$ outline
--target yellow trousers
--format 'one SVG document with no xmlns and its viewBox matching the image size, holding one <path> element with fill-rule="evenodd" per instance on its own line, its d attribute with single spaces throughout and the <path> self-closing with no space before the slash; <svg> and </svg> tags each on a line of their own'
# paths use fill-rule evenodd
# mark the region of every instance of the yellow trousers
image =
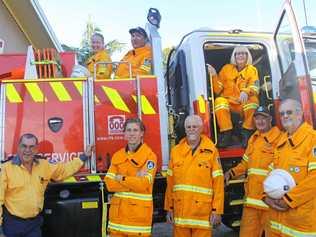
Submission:
<svg viewBox="0 0 316 237">
<path fill-rule="evenodd" d="M 212 236 L 211 229 L 207 229 L 191 228 L 180 227 L 178 226 L 174 226 L 173 231 L 173 236 L 176 237 L 210 237 Z"/>
<path fill-rule="evenodd" d="M 258 98 L 255 96 L 250 96 L 247 102 L 243 104 L 241 104 L 229 98 L 219 97 L 215 99 L 215 113 L 217 121 L 218 124 L 221 132 L 227 131 L 232 129 L 233 125 L 231 119 L 231 112 L 235 112 L 240 114 L 243 118 L 243 128 L 250 130 L 254 130 L 253 117 L 254 113 L 258 106 L 259 102 L 258 103 Z"/>
<path fill-rule="evenodd" d="M 263 233 L 267 226 L 268 216 L 268 211 L 264 210 L 262 210 L 250 207 L 244 207 L 243 209 L 243 213 L 241 223 L 239 237 L 261 237 Z"/>
</svg>

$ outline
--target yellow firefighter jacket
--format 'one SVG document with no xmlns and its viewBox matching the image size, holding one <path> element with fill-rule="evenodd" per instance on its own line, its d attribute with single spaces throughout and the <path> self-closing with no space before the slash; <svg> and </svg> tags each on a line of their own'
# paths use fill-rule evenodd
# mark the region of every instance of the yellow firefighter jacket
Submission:
<svg viewBox="0 0 316 237">
<path fill-rule="evenodd" d="M 230 173 L 233 178 L 240 175 L 247 174 L 247 178 L 245 184 L 245 196 L 244 205 L 260 209 L 268 209 L 268 206 L 262 201 L 263 193 L 263 180 L 267 177 L 269 170 L 269 166 L 273 160 L 274 149 L 281 136 L 281 131 L 276 127 L 272 127 L 269 131 L 265 133 L 261 133 L 257 131 L 250 137 L 247 148 L 241 162 L 235 167 L 230 170 Z"/>
<path fill-rule="evenodd" d="M 23 165 L 21 159 L 16 155 L 12 160 L 8 161 L 4 164 L 2 166 L 0 174 L 0 228 L 2 224 L 2 205 L 4 205 L 11 214 L 25 219 L 37 216 L 43 210 L 44 195 L 47 185 L 51 180 L 60 181 L 70 176 L 79 170 L 83 164 L 83 160 L 77 158 L 67 163 L 50 164 L 47 160 L 35 159 L 33 165 L 31 174 Z"/>
<path fill-rule="evenodd" d="M 94 75 L 94 64 L 98 62 L 112 62 L 111 58 L 105 50 L 103 50 L 98 52 L 92 56 L 87 60 L 86 64 L 92 76 Z M 112 65 L 110 64 L 107 65 L 103 64 L 99 64 L 101 65 L 97 65 L 96 79 L 106 79 L 110 78 L 112 71 Z"/>
<path fill-rule="evenodd" d="M 121 61 L 126 61 L 130 63 L 131 63 L 132 76 L 134 77 L 138 74 L 139 75 L 149 75 L 152 73 L 151 70 L 151 64 L 152 58 L 151 47 L 147 46 L 143 46 L 145 47 L 138 48 L 131 50 L 125 55 Z M 119 65 L 115 76 L 121 78 L 128 78 L 129 76 L 129 64 L 125 63 Z"/>
<path fill-rule="evenodd" d="M 114 192 L 114 194 L 110 201 L 110 208 L 108 229 L 112 233 L 123 233 L 141 236 L 151 236 L 151 231 L 153 208 L 153 200 L 152 195 L 153 183 L 157 166 L 157 160 L 156 156 L 150 148 L 145 144 L 143 144 L 133 153 L 128 152 L 127 149 L 123 148 L 118 151 L 113 155 L 110 167 L 106 175 L 105 180 L 108 191 Z M 115 181 L 115 175 L 123 175 L 122 181 Z M 146 174 L 142 176 L 137 175 L 142 171 Z"/>
<path fill-rule="evenodd" d="M 223 214 L 224 192 L 223 172 L 221 166 L 217 149 L 210 139 L 202 134 L 200 143 L 197 148 L 193 151 L 187 143 L 186 138 L 182 139 L 179 144 L 174 147 L 171 152 L 171 157 L 167 174 L 167 188 L 165 202 L 165 209 L 168 211 L 173 211 L 175 225 L 184 227 L 195 228 L 210 228 L 210 215 L 212 212 L 219 214 Z"/>
<path fill-rule="evenodd" d="M 259 82 L 257 69 L 251 65 L 247 65 L 242 71 L 238 71 L 235 65 L 231 64 L 225 64 L 221 70 L 218 75 L 212 77 L 213 89 L 215 93 L 223 97 L 227 98 L 231 102 L 233 103 L 240 98 L 240 92 L 244 91 L 250 96 L 257 96 L 259 92 Z"/>
<path fill-rule="evenodd" d="M 288 134 L 284 134 L 277 145 L 275 152 L 275 157 L 272 168 L 284 169 L 292 175 L 297 185 L 286 194 L 283 198 L 291 208 L 285 212 L 278 212 L 271 209 L 270 222 L 270 227 L 272 231 L 287 236 L 316 236 L 316 219 L 315 217 L 316 209 L 316 132 L 308 123 L 303 123 L 294 134 L 288 137 Z"/>
</svg>

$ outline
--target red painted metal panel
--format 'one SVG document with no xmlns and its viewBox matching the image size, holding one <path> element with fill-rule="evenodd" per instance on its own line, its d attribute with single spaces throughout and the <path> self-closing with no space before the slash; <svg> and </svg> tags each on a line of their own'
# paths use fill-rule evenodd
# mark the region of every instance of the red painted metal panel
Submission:
<svg viewBox="0 0 316 237">
<path fill-rule="evenodd" d="M 98 100 L 95 103 L 95 122 L 96 144 L 97 166 L 99 171 L 103 171 L 109 166 L 110 158 L 117 150 L 125 146 L 126 142 L 124 139 L 122 128 L 123 124 L 127 118 L 137 117 L 137 105 L 133 96 L 136 96 L 136 88 L 135 80 L 108 80 L 104 81 L 95 81 L 94 88 L 94 92 Z M 161 166 L 161 151 L 160 128 L 157 92 L 156 79 L 152 78 L 141 78 L 141 94 L 145 96 L 155 113 L 151 114 L 142 114 L 142 119 L 146 127 L 146 131 L 144 137 L 144 141 L 151 147 L 158 157 L 159 170 Z M 116 107 L 113 105 L 117 102 Z"/>
<path fill-rule="evenodd" d="M 83 104 L 81 95 L 74 86 L 73 81 L 63 81 L 62 84 L 64 86 L 71 98 L 69 101 L 62 101 L 53 91 L 49 82 L 38 82 L 36 83 L 45 97 L 45 102 L 38 101 L 34 101 L 32 94 L 37 93 L 26 88 L 26 83 L 17 82 L 12 84 L 21 98 L 23 102 L 19 103 L 10 101 L 7 96 L 5 107 L 5 155 L 16 154 L 17 143 L 20 136 L 25 133 L 32 133 L 38 137 L 40 145 L 39 148 L 40 152 L 53 162 L 64 162 L 72 159 L 82 153 L 84 149 L 83 146 L 84 131 L 83 120 Z M 62 121 L 62 126 L 60 130 L 56 132 L 49 128 L 48 120 L 52 118 L 60 118 Z M 58 81 L 57 78 L 54 82 Z"/>
</svg>

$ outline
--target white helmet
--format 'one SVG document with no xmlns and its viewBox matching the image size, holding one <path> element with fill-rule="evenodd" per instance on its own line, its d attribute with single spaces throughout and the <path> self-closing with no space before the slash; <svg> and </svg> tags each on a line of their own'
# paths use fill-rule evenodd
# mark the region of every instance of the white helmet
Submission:
<svg viewBox="0 0 316 237">
<path fill-rule="evenodd" d="M 279 199 L 283 197 L 286 193 L 296 186 L 295 181 L 291 175 L 291 174 L 286 171 L 287 170 L 279 169 L 274 169 L 264 181 L 263 185 L 264 187 L 264 191 L 267 195 L 269 197 L 275 199 Z"/>
</svg>

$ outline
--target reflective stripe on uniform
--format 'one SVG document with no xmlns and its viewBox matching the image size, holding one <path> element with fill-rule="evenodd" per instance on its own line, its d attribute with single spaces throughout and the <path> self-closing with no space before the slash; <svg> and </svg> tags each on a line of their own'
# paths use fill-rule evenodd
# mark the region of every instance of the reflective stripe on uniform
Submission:
<svg viewBox="0 0 316 237">
<path fill-rule="evenodd" d="M 249 170 L 248 168 L 247 174 L 249 175 L 253 174 L 258 175 L 267 176 L 269 172 L 268 171 L 268 170 L 256 168 L 250 168 Z"/>
<path fill-rule="evenodd" d="M 247 197 L 246 198 L 244 202 L 244 204 L 248 205 L 246 204 L 248 204 L 257 206 L 267 208 L 269 208 L 267 204 L 266 204 L 261 200 Z"/>
<path fill-rule="evenodd" d="M 127 225 L 112 223 L 114 222 L 109 221 L 108 226 L 109 229 L 123 232 L 140 233 L 146 233 L 150 234 L 151 232 L 151 226 L 137 226 Z"/>
<path fill-rule="evenodd" d="M 221 170 L 217 170 L 212 172 L 212 177 L 214 178 L 219 176 L 223 176 L 223 171 Z"/>
<path fill-rule="evenodd" d="M 219 104 L 215 106 L 215 111 L 221 110 L 222 109 L 229 110 L 229 105 L 227 104 Z"/>
<path fill-rule="evenodd" d="M 218 81 L 217 82 L 218 86 L 222 88 L 224 87 L 222 82 Z"/>
<path fill-rule="evenodd" d="M 308 171 L 315 170 L 316 168 L 316 162 L 309 162 L 308 169 Z"/>
<path fill-rule="evenodd" d="M 114 193 L 114 195 L 115 197 L 126 198 L 139 200 L 146 201 L 151 201 L 153 200 L 152 195 L 153 194 L 143 194 L 132 192 L 118 192 Z"/>
<path fill-rule="evenodd" d="M 175 224 L 182 225 L 197 226 L 204 227 L 208 227 L 206 228 L 210 227 L 210 222 L 205 220 L 190 219 L 180 218 L 174 218 Z"/>
<path fill-rule="evenodd" d="M 250 109 L 257 109 L 258 105 L 259 104 L 253 103 L 248 103 L 250 104 L 246 104 L 243 106 L 243 110 L 246 111 Z"/>
<path fill-rule="evenodd" d="M 115 180 L 115 178 L 116 174 L 114 173 L 107 172 L 106 177 L 107 178 L 114 180 Z"/>
<path fill-rule="evenodd" d="M 213 191 L 212 189 L 208 188 L 201 187 L 197 186 L 190 185 L 178 184 L 179 185 L 174 185 L 173 189 L 174 193 L 176 191 L 186 191 L 199 193 L 203 194 L 212 195 Z"/>
<path fill-rule="evenodd" d="M 271 227 L 271 229 L 278 231 L 281 233 L 285 234 L 291 237 L 314 237 L 316 236 L 316 232 L 305 232 L 299 231 L 284 225 L 280 223 L 274 221 L 270 221 Z"/>
<path fill-rule="evenodd" d="M 167 169 L 167 175 L 169 176 L 173 176 L 173 172 L 172 169 Z"/>
<path fill-rule="evenodd" d="M 268 166 L 269 170 L 270 171 L 274 170 L 274 163 L 272 163 Z"/>
<path fill-rule="evenodd" d="M 249 158 L 245 153 L 242 158 L 242 160 L 245 160 L 243 161 L 248 162 Z"/>
<path fill-rule="evenodd" d="M 151 184 L 153 180 L 152 174 L 148 173 L 145 175 L 145 179 L 146 177 L 148 179 Z"/>
<path fill-rule="evenodd" d="M 151 71 L 151 67 L 143 65 L 139 67 L 141 68 L 139 69 L 145 70 L 143 71 L 150 72 Z"/>
<path fill-rule="evenodd" d="M 250 89 L 253 89 L 257 94 L 259 92 L 259 88 L 257 86 L 253 85 L 249 86 Z"/>
</svg>

